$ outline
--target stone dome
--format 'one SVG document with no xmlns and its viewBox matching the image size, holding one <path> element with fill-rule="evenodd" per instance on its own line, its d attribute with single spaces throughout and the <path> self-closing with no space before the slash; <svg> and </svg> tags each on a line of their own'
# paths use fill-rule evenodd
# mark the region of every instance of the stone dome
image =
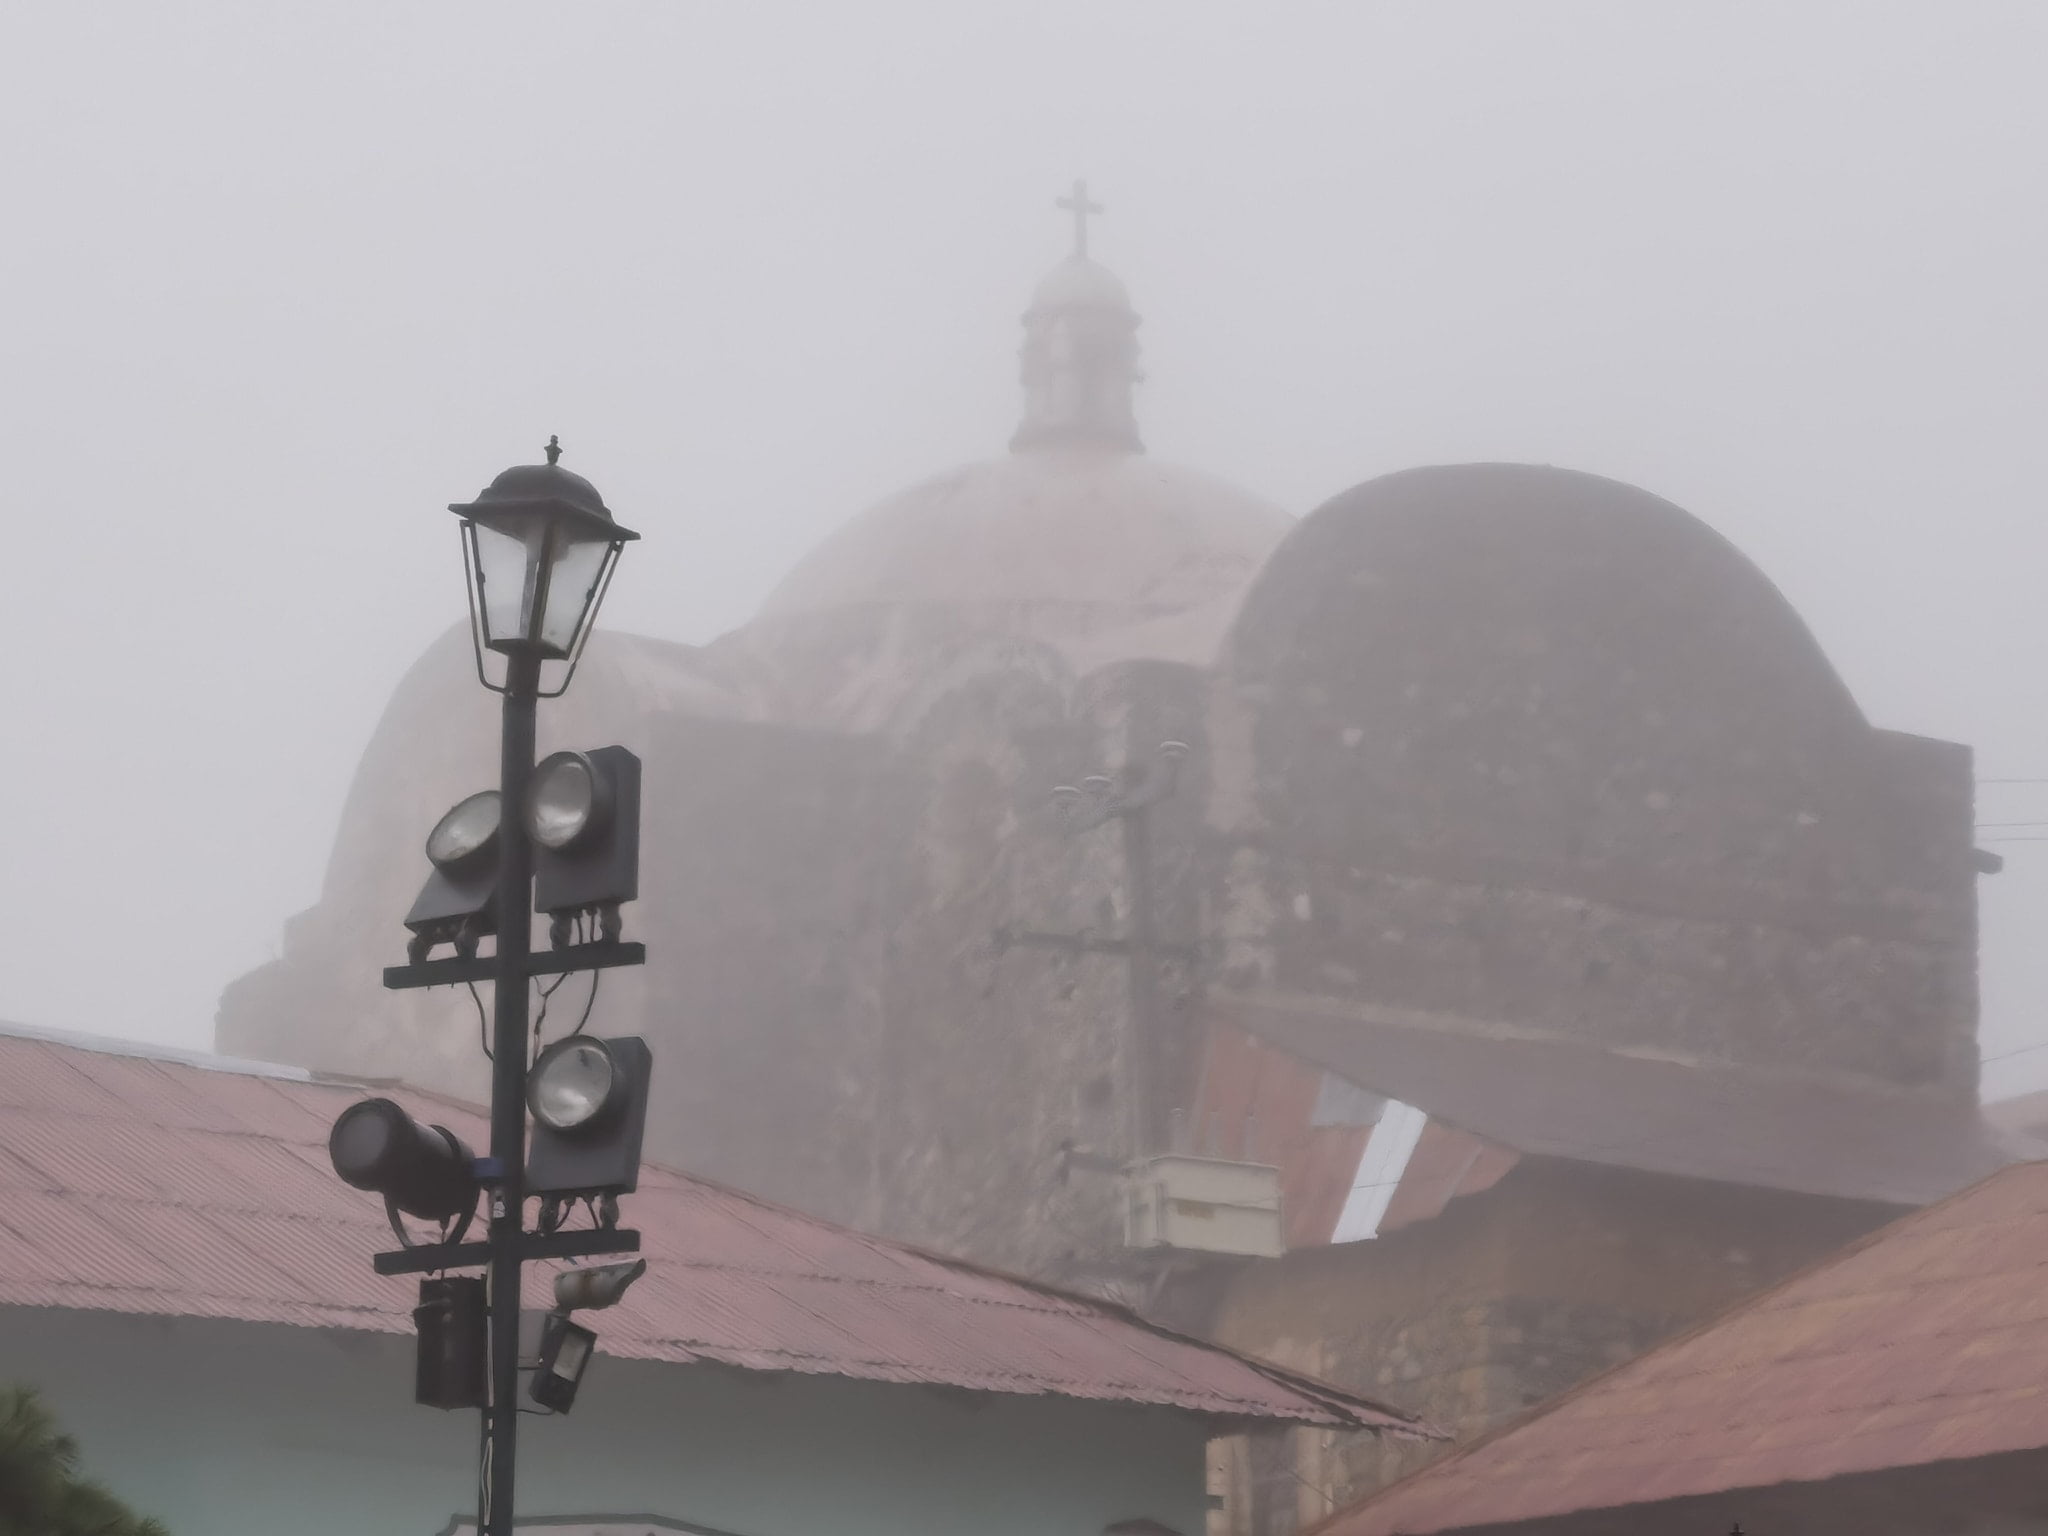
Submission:
<svg viewBox="0 0 2048 1536">
<path fill-rule="evenodd" d="M 1078 665 L 1141 655 L 1205 662 L 1211 658 L 1243 592 L 1294 521 L 1287 513 L 1208 475 L 1145 458 L 1133 412 L 1139 321 L 1122 280 L 1086 253 L 1077 233 L 1077 248 L 1040 281 L 1025 313 L 1020 365 L 1025 407 L 1008 456 L 961 467 L 910 487 L 857 515 L 804 557 L 765 601 L 756 626 L 770 632 L 831 627 L 841 644 L 852 640 L 848 617 L 893 614 L 927 634 L 1003 634 L 1055 645 Z M 1089 206 L 1079 187 L 1071 206 Z"/>
<path fill-rule="evenodd" d="M 923 605 L 990 610 L 1041 609 L 1134 622 L 1189 610 L 1241 592 L 1294 521 L 1282 510 L 1211 476 L 1130 453 L 1072 450 L 1023 452 L 958 468 L 896 494 L 855 517 L 806 555 L 766 600 L 761 617 L 772 620 L 861 607 Z"/>
</svg>

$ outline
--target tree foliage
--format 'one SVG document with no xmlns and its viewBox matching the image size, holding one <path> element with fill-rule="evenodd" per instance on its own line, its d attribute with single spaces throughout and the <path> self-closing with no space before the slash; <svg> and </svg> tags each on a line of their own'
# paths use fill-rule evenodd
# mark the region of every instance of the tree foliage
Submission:
<svg viewBox="0 0 2048 1536">
<path fill-rule="evenodd" d="M 168 1536 L 159 1522 L 136 1516 L 100 1486 L 83 1477 L 79 1470 L 79 1448 L 30 1388 L 0 1388 L 0 1536 Z"/>
</svg>

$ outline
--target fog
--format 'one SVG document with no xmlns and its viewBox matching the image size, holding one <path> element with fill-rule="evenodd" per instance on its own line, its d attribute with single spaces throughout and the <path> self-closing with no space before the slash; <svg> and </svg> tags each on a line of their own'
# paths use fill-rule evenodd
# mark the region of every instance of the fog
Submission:
<svg viewBox="0 0 2048 1536">
<path fill-rule="evenodd" d="M 1015 417 L 1016 319 L 1035 276 L 1066 250 L 1054 197 L 1079 174 L 1108 208 L 1092 239 L 1145 314 L 1142 420 L 1152 452 L 1224 475 L 1300 513 L 1361 478 L 1420 463 L 1513 458 L 1601 472 L 1673 498 L 1739 544 L 1789 594 L 1876 724 L 1972 743 L 1984 822 L 2048 820 L 2048 728 L 2042 702 L 2048 123 L 2048 12 L 2033 4 L 1064 4 L 270 4 L 10 6 L 0 61 L 6 338 L 0 384 L 9 538 L 3 1017 L 39 1025 L 201 1046 L 222 984 L 275 951 L 284 918 L 313 902 L 352 767 L 401 671 L 462 609 L 454 520 L 442 509 L 560 433 L 566 458 L 638 530 L 604 616 L 612 627 L 699 641 L 745 620 L 771 581 L 823 533 L 879 494 L 1002 445 Z M 1983 883 L 1984 1050 L 1995 1092 L 2047 1085 L 2047 827 L 2000 827 L 2008 869 Z"/>
</svg>

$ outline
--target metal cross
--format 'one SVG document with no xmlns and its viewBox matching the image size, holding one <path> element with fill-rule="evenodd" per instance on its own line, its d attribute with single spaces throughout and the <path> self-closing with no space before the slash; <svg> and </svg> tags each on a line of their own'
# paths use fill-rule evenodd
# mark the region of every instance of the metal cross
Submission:
<svg viewBox="0 0 2048 1536">
<path fill-rule="evenodd" d="M 1074 254 L 1079 257 L 1087 257 L 1087 220 L 1090 214 L 1098 214 L 1106 211 L 1103 206 L 1090 200 L 1085 181 L 1077 179 L 1070 194 L 1057 200 L 1057 208 L 1072 212 L 1074 223 Z"/>
</svg>

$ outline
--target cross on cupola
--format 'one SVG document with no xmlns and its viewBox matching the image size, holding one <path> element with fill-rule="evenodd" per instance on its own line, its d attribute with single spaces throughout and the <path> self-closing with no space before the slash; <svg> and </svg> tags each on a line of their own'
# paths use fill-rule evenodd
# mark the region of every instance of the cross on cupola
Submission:
<svg viewBox="0 0 2048 1536">
<path fill-rule="evenodd" d="M 1090 200 L 1085 180 L 1076 179 L 1070 194 L 1057 200 L 1057 208 L 1072 212 L 1074 224 L 1074 255 L 1085 258 L 1088 254 L 1087 221 L 1090 215 L 1106 212 L 1104 206 Z"/>
<path fill-rule="evenodd" d="M 1024 317 L 1025 334 L 1020 369 L 1025 391 L 1024 416 L 1010 442 L 1013 450 L 1085 447 L 1125 452 L 1143 451 L 1133 415 L 1132 392 L 1138 379 L 1136 333 L 1138 318 L 1120 279 L 1088 255 L 1088 218 L 1105 210 L 1089 196 L 1086 181 L 1076 179 L 1069 194 L 1057 198 L 1055 206 L 1073 219 L 1073 251 L 1039 281 Z"/>
</svg>

